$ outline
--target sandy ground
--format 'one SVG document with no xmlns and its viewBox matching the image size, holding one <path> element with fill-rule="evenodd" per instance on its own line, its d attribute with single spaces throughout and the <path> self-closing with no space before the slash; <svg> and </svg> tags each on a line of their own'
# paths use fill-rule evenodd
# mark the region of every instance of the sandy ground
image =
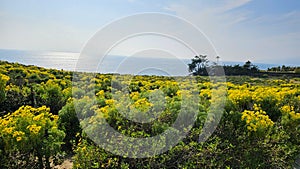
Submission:
<svg viewBox="0 0 300 169">
<path fill-rule="evenodd" d="M 72 158 L 67 158 L 69 159 L 64 160 L 64 162 L 60 165 L 53 167 L 56 169 L 72 169 L 73 163 L 71 159 Z"/>
</svg>

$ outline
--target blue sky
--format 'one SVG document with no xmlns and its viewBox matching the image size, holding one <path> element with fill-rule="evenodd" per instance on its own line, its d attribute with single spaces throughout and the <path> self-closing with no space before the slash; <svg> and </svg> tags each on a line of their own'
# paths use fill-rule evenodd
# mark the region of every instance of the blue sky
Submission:
<svg viewBox="0 0 300 169">
<path fill-rule="evenodd" d="M 36 50 L 46 50 L 79 52 L 87 41 L 101 28 L 112 21 L 122 17 L 138 13 L 147 12 L 157 12 L 175 15 L 186 19 L 196 26 L 211 40 L 222 60 L 227 61 L 243 61 L 250 60 L 255 62 L 285 64 L 300 64 L 300 0 L 198 0 L 167 0 L 163 1 L 157 0 L 150 1 L 144 0 L 45 0 L 0 0 L 0 49 L 7 49 Z M 127 49 L 123 49 L 119 54 L 121 54 Z M 188 58 L 193 56 L 185 56 Z M 126 29 L 126 27 L 119 29 Z"/>
</svg>

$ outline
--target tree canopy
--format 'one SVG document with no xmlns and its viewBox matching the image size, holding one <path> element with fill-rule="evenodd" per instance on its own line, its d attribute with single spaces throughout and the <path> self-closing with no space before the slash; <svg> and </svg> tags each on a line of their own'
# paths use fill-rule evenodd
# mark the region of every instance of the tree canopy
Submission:
<svg viewBox="0 0 300 169">
<path fill-rule="evenodd" d="M 198 55 L 200 56 L 195 56 L 188 65 L 189 71 L 192 75 L 196 75 L 207 76 L 208 74 L 208 70 L 212 70 L 217 66 L 221 66 L 217 63 L 210 65 L 208 64 L 209 62 L 206 55 Z M 226 76 L 227 75 L 253 75 L 260 72 L 258 71 L 260 71 L 257 66 L 253 65 L 249 59 L 243 66 L 237 65 L 231 66 L 233 65 L 224 65 L 223 68 Z M 217 59 L 221 58 L 218 55 Z"/>
<path fill-rule="evenodd" d="M 198 55 L 200 56 L 196 56 L 191 60 L 192 62 L 188 64 L 189 69 L 189 73 L 190 72 L 194 75 L 208 75 L 206 68 L 208 64 L 208 60 L 206 55 Z"/>
</svg>

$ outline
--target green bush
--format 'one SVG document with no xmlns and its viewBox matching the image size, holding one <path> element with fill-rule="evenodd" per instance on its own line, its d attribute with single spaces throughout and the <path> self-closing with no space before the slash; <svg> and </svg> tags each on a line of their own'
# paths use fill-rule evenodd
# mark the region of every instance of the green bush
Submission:
<svg viewBox="0 0 300 169">
<path fill-rule="evenodd" d="M 220 98 L 213 98 L 212 93 L 214 87 L 224 85 L 210 83 L 208 77 L 195 77 L 197 82 L 186 81 L 186 77 L 176 77 L 176 81 L 184 83 L 176 83 L 173 77 L 142 76 L 114 75 L 83 73 L 72 74 L 72 72 L 55 70 L 0 61 L 0 109 L 1 113 L 0 134 L 0 168 L 49 168 L 49 157 L 55 161 L 56 157 L 61 151 L 61 146 L 68 152 L 73 146 L 74 160 L 74 168 L 235 168 L 291 168 L 296 158 L 300 153 L 300 78 L 289 78 L 288 80 L 280 78 L 254 78 L 246 76 L 228 77 L 226 101 L 221 120 L 214 131 L 205 142 L 198 142 L 199 136 L 203 131 L 203 125 L 214 121 L 220 114 L 208 114 L 212 100 Z M 177 118 L 180 109 L 191 112 L 196 112 L 195 122 L 185 138 L 166 152 L 147 158 L 129 158 L 116 155 L 100 148 L 80 130 L 88 127 L 92 131 L 97 128 L 100 133 L 102 129 L 90 124 L 106 121 L 115 130 L 124 135 L 137 138 L 150 137 L 160 134 L 169 129 Z M 140 123 L 129 119 L 121 112 L 130 112 L 131 117 L 142 117 L 139 112 L 155 114 L 159 117 L 148 123 Z M 191 93 L 199 95 L 199 110 L 194 110 L 195 102 L 181 103 Z M 44 120 L 34 121 L 40 114 L 44 114 Z M 191 114 L 185 113 L 183 117 L 189 118 Z M 50 107 L 52 114 L 43 105 Z M 54 114 L 59 114 L 59 121 Z M 72 82 L 73 77 L 78 80 Z M 183 96 L 186 91 L 188 95 Z M 139 145 L 129 145 L 134 147 Z M 161 93 L 160 97 L 157 93 Z M 125 102 L 126 98 L 130 98 Z"/>
<path fill-rule="evenodd" d="M 56 155 L 60 152 L 60 147 L 64 138 L 65 134 L 62 130 L 59 130 L 57 124 L 58 116 L 50 113 L 48 108 L 44 106 L 39 108 L 33 108 L 29 106 L 22 106 L 16 111 L 10 114 L 8 114 L 0 118 L 0 125 L 1 153 L 2 159 L 1 168 L 37 168 L 34 166 L 38 166 L 40 168 L 50 168 L 50 158 L 54 159 Z"/>
<path fill-rule="evenodd" d="M 70 101 L 60 110 L 58 114 L 59 116 L 58 124 L 59 128 L 63 130 L 66 134 L 64 141 L 65 144 L 63 146 L 68 152 L 72 151 L 73 145 L 74 143 L 77 144 L 78 139 L 76 139 L 76 135 L 81 133 L 81 130 L 79 121 L 77 117 L 76 111 L 74 105 L 72 101 Z"/>
</svg>

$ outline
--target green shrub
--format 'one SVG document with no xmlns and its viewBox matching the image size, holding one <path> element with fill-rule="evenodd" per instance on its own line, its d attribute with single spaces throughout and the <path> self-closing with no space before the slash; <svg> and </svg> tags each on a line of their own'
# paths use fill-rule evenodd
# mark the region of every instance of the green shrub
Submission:
<svg viewBox="0 0 300 169">
<path fill-rule="evenodd" d="M 60 147 L 64 138 L 65 134 L 62 130 L 59 130 L 57 124 L 58 116 L 50 113 L 48 108 L 44 106 L 39 108 L 33 108 L 29 106 L 22 106 L 16 111 L 10 114 L 8 114 L 0 118 L 0 126 L 1 134 L 0 132 L 1 146 L 1 154 L 4 159 L 2 159 L 1 168 L 34 168 L 34 166 L 39 166 L 39 168 L 50 168 L 50 158 L 54 159 L 56 155 L 60 152 Z"/>
<path fill-rule="evenodd" d="M 66 134 L 66 138 L 65 136 L 64 141 L 65 144 L 63 146 L 67 151 L 71 151 L 74 143 L 77 144 L 78 139 L 76 139 L 76 135 L 81 133 L 80 123 L 79 122 L 73 102 L 68 102 L 59 112 L 58 114 L 59 116 L 58 124 L 59 128 L 63 130 Z"/>
</svg>

